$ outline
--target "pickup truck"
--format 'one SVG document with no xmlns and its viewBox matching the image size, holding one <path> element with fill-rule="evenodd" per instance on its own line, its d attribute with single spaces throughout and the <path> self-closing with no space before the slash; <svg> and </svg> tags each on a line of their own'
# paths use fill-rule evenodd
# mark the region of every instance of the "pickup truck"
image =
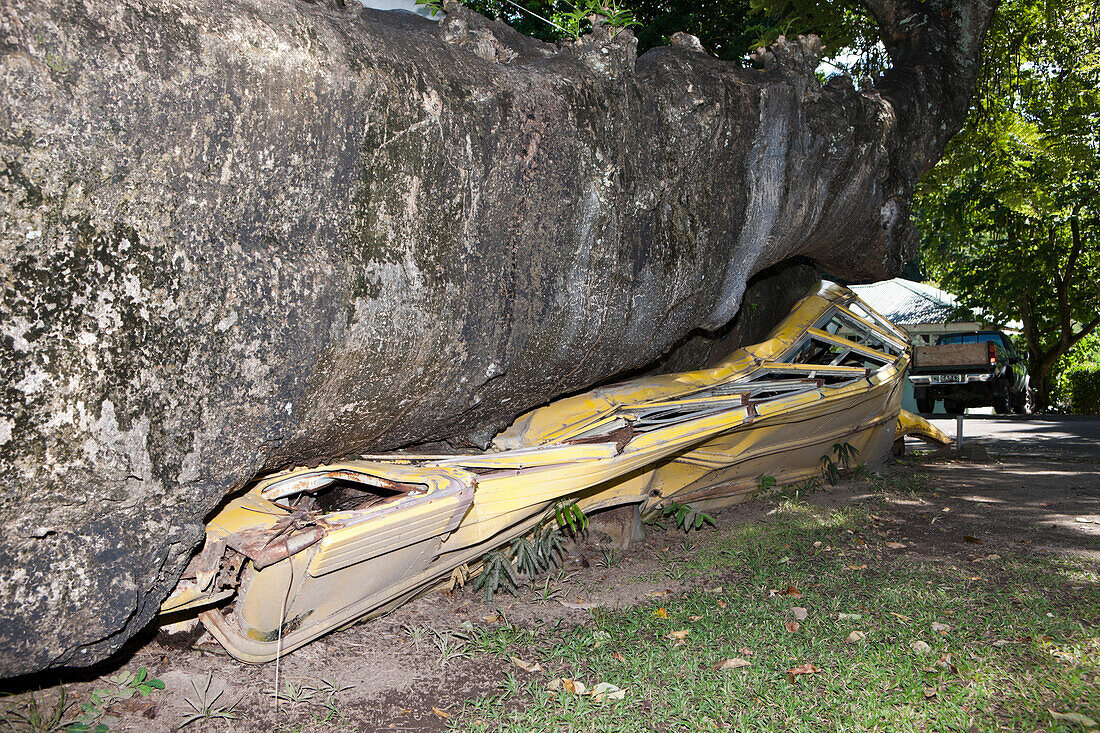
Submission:
<svg viewBox="0 0 1100 733">
<path fill-rule="evenodd" d="M 922 414 L 931 412 L 937 400 L 943 400 L 945 411 L 950 414 L 961 413 L 966 407 L 993 406 L 997 413 L 1006 414 L 1012 411 L 1021 414 L 1030 414 L 1032 407 L 1029 379 L 1023 359 L 1005 335 L 998 330 L 946 334 L 939 337 L 935 345 L 915 347 L 909 375 L 918 409 Z"/>
</svg>

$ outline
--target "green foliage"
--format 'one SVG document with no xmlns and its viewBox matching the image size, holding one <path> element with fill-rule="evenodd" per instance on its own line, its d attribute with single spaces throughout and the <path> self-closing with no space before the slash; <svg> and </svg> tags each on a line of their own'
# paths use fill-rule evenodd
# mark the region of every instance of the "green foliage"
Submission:
<svg viewBox="0 0 1100 733">
<path fill-rule="evenodd" d="M 846 441 L 842 443 L 835 443 L 832 447 L 832 452 L 836 455 L 838 463 L 846 470 L 851 468 L 852 461 L 859 456 L 859 450 Z"/>
<path fill-rule="evenodd" d="M 515 538 L 511 544 L 511 548 L 517 569 L 529 579 L 559 566 L 563 549 L 561 532 L 555 526 L 541 525 L 531 535 Z"/>
<path fill-rule="evenodd" d="M 486 606 L 492 606 L 492 600 L 495 593 L 503 591 L 515 596 L 520 582 L 518 575 L 510 557 L 503 550 L 495 550 L 484 556 L 481 573 L 474 580 L 474 589 L 483 590 Z"/>
<path fill-rule="evenodd" d="M 662 516 L 672 518 L 676 527 L 687 533 L 693 529 L 698 530 L 705 524 L 715 525 L 715 520 L 711 515 L 697 510 L 689 504 L 680 503 L 669 499 L 662 508 Z"/>
<path fill-rule="evenodd" d="M 73 703 L 67 701 L 64 686 L 60 686 L 57 700 L 49 703 L 44 693 L 40 700 L 38 693 L 31 692 L 24 695 L 7 697 L 0 711 L 0 719 L 8 729 L 14 732 L 45 733 L 67 730 L 69 725 L 65 721 L 66 714 Z"/>
<path fill-rule="evenodd" d="M 124 670 L 103 679 L 109 686 L 92 691 L 89 701 L 81 704 L 81 713 L 73 724 L 65 730 L 74 732 L 91 731 L 99 732 L 108 730 L 117 722 L 113 718 L 103 717 L 106 709 L 116 702 L 128 699 L 137 694 L 147 698 L 154 690 L 162 690 L 166 687 L 161 680 L 150 677 L 146 668 L 142 666 L 136 673 Z"/>
<path fill-rule="evenodd" d="M 589 30 L 588 16 L 599 15 L 604 24 L 617 27 L 634 27 L 640 54 L 654 47 L 668 45 L 671 36 L 679 30 L 697 36 L 708 51 L 724 60 L 746 63 L 748 53 L 759 46 L 773 43 L 781 35 L 792 36 L 809 33 L 819 34 L 829 49 L 843 56 L 848 70 L 855 74 L 864 74 L 885 67 L 884 53 L 878 42 L 877 27 L 860 3 L 828 3 L 823 0 L 680 0 L 633 0 L 625 5 L 597 0 L 578 0 L 575 4 L 569 0 L 470 0 L 466 6 L 488 17 L 499 19 L 526 35 L 552 42 L 571 40 Z M 417 0 L 435 9 L 442 9 L 441 0 Z"/>
<path fill-rule="evenodd" d="M 564 503 L 560 502 L 555 505 L 554 510 L 555 518 L 559 526 L 563 529 L 567 528 L 575 534 L 582 532 L 588 527 L 588 516 L 577 506 L 576 502 L 572 502 Z"/>
<path fill-rule="evenodd" d="M 1100 364 L 1092 369 L 1079 369 L 1068 373 L 1068 391 L 1071 411 L 1077 414 L 1100 415 Z"/>
<path fill-rule="evenodd" d="M 415 0 L 415 4 L 418 5 L 424 6 L 430 10 L 433 17 L 438 13 L 443 11 L 443 0 Z"/>
<path fill-rule="evenodd" d="M 836 456 L 835 460 L 828 454 L 821 457 L 822 477 L 831 485 L 836 485 L 844 472 L 850 470 L 852 461 L 859 456 L 859 450 L 847 442 L 833 444 L 832 453 Z"/>
<path fill-rule="evenodd" d="M 760 478 L 757 487 L 757 491 L 763 493 L 767 493 L 775 487 L 777 482 L 774 476 L 764 474 Z"/>
<path fill-rule="evenodd" d="M 208 723 L 213 720 L 234 720 L 240 717 L 235 711 L 240 699 L 229 705 L 220 702 L 224 693 L 224 689 L 211 696 L 212 672 L 208 672 L 205 683 L 201 689 L 192 679 L 191 683 L 195 694 L 184 698 L 184 702 L 191 708 L 191 712 L 179 725 L 177 730 L 197 722 Z"/>
<path fill-rule="evenodd" d="M 635 27 L 639 25 L 631 10 L 621 5 L 615 0 L 581 0 L 576 4 L 563 0 L 551 16 L 552 23 L 574 40 L 583 33 L 591 31 L 591 18 L 598 18 L 602 24 L 617 28 Z"/>
<path fill-rule="evenodd" d="M 1021 321 L 1030 357 L 1029 371 L 1041 405 L 1047 403 L 1052 387 L 1051 373 L 1060 357 L 1100 324 L 1100 127 L 1100 8 L 1090 0 L 1009 0 L 996 15 L 987 37 L 987 50 L 974 107 L 962 132 L 951 141 L 942 160 L 922 181 L 916 200 L 916 220 L 922 236 L 921 255 L 928 274 L 961 296 L 964 306 L 980 308 L 994 322 Z"/>
</svg>

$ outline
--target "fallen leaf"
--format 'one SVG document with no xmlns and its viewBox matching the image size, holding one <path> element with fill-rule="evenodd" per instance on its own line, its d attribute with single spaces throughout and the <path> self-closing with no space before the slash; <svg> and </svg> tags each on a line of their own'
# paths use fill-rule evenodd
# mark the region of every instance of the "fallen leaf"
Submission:
<svg viewBox="0 0 1100 733">
<path fill-rule="evenodd" d="M 802 594 L 797 588 L 792 585 L 788 585 L 785 591 L 783 591 L 783 595 L 791 596 L 797 598 L 801 598 Z"/>
<path fill-rule="evenodd" d="M 992 646 L 997 647 L 1001 647 L 1009 645 L 1013 643 L 1013 642 L 1003 639 L 999 639 L 992 642 Z"/>
<path fill-rule="evenodd" d="M 612 658 L 616 660 L 621 662 L 625 662 L 626 660 L 624 656 L 620 653 L 616 652 L 612 654 Z"/>
<path fill-rule="evenodd" d="M 1096 727 L 1098 724 L 1094 719 L 1082 714 L 1073 712 L 1067 713 L 1061 713 L 1048 709 L 1048 711 L 1053 718 L 1060 720 L 1064 720 L 1077 723 L 1087 728 Z"/>
<path fill-rule="evenodd" d="M 1081 523 L 1091 523 L 1100 524 L 1100 518 L 1097 518 L 1089 516 L 1078 516 L 1080 517 L 1075 517 L 1075 521 Z"/>
<path fill-rule="evenodd" d="M 785 622 L 785 626 L 788 632 L 795 633 L 799 630 L 800 626 L 799 622 L 789 620 Z"/>
<path fill-rule="evenodd" d="M 790 681 L 793 683 L 796 676 L 806 674 L 818 673 L 820 670 L 811 663 L 806 663 L 788 670 L 787 669 L 787 674 Z"/>
<path fill-rule="evenodd" d="M 703 619 L 703 616 L 699 615 L 693 615 L 689 616 L 689 621 L 696 622 L 697 622 Z"/>
<path fill-rule="evenodd" d="M 542 671 L 541 666 L 536 662 L 528 662 L 516 657 L 510 657 L 512 663 L 516 666 L 530 673 Z"/>
<path fill-rule="evenodd" d="M 668 614 L 667 610 L 663 607 L 658 607 L 653 613 L 654 617 L 663 618 L 668 619 Z"/>
<path fill-rule="evenodd" d="M 714 665 L 714 670 L 721 670 L 736 669 L 750 666 L 750 662 L 740 657 L 728 658 L 720 661 Z"/>
<path fill-rule="evenodd" d="M 908 546 L 903 543 L 897 542 L 886 542 L 886 547 L 897 550 L 904 549 Z"/>
<path fill-rule="evenodd" d="M 607 682 L 602 682 L 595 685 L 590 692 L 592 699 L 597 702 L 602 702 L 605 700 L 617 700 L 625 698 L 625 690 Z"/>
<path fill-rule="evenodd" d="M 848 636 L 846 640 L 849 644 L 859 643 L 866 640 L 866 635 L 863 631 L 853 630 Z"/>
<path fill-rule="evenodd" d="M 792 607 L 790 610 L 793 617 L 798 621 L 805 621 L 808 617 L 808 612 L 806 608 L 802 607 Z"/>
<path fill-rule="evenodd" d="M 928 699 L 938 696 L 938 691 L 933 688 L 926 688 L 923 690 L 923 694 L 926 699 Z"/>
<path fill-rule="evenodd" d="M 820 541 L 815 541 L 812 545 L 816 548 L 818 548 L 822 546 L 822 542 Z"/>
<path fill-rule="evenodd" d="M 446 719 L 451 717 L 451 714 L 437 707 L 432 706 L 432 713 L 441 718 Z"/>
<path fill-rule="evenodd" d="M 563 690 L 570 693 L 578 695 L 582 695 L 586 694 L 586 688 L 582 682 L 568 678 L 556 678 L 547 684 L 547 689 L 552 691 Z"/>
<path fill-rule="evenodd" d="M 915 652 L 921 654 L 925 654 L 930 653 L 931 649 L 930 645 L 925 642 L 921 640 L 913 642 L 909 647 Z"/>
<path fill-rule="evenodd" d="M 746 647 L 742 647 L 742 648 L 738 650 L 738 653 L 746 657 L 754 655 L 754 652 L 750 649 Z"/>
<path fill-rule="evenodd" d="M 716 587 L 704 588 L 704 591 L 710 593 L 719 593 L 723 592 L 723 586 L 714 586 Z"/>
<path fill-rule="evenodd" d="M 683 640 L 691 633 L 691 629 L 684 629 L 672 631 L 667 634 L 666 638 L 677 640 Z"/>
<path fill-rule="evenodd" d="M 718 600 L 716 604 L 720 607 L 719 608 L 723 609 L 727 606 L 726 602 L 722 600 Z"/>
<path fill-rule="evenodd" d="M 1002 559 L 1001 555 L 995 554 L 990 554 L 986 556 L 986 560 L 994 561 Z"/>
<path fill-rule="evenodd" d="M 951 510 L 951 508 L 949 507 L 944 507 L 941 511 L 945 513 L 949 513 Z"/>
<path fill-rule="evenodd" d="M 655 590 L 657 591 L 652 591 L 645 594 L 646 596 L 651 598 L 667 596 L 667 592 L 663 590 Z"/>
<path fill-rule="evenodd" d="M 414 709 L 410 708 L 406 708 L 399 711 L 400 716 L 401 715 L 408 715 L 412 713 Z"/>
<path fill-rule="evenodd" d="M 494 624 L 500 621 L 501 618 L 499 614 L 493 614 L 489 615 L 480 617 L 482 621 L 489 624 Z"/>
<path fill-rule="evenodd" d="M 861 565 L 849 565 L 844 567 L 845 570 L 862 570 L 867 568 L 866 563 Z"/>
<path fill-rule="evenodd" d="M 963 540 L 968 543 L 977 544 L 981 544 L 982 540 L 980 538 L 968 535 L 964 535 Z"/>
<path fill-rule="evenodd" d="M 854 613 L 838 613 L 838 620 L 862 620 L 862 614 Z"/>
<path fill-rule="evenodd" d="M 911 618 L 903 614 L 898 613 L 894 612 L 889 612 L 889 616 L 890 615 L 894 616 L 900 620 L 907 622 L 912 620 Z"/>
<path fill-rule="evenodd" d="M 951 629 L 951 626 L 938 622 L 931 622 L 931 628 L 933 632 L 944 634 Z"/>
</svg>

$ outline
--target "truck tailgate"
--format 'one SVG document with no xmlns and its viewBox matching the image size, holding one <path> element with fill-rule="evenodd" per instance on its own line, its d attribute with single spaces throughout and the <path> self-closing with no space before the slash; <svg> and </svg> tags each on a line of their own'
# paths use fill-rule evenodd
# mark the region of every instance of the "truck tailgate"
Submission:
<svg viewBox="0 0 1100 733">
<path fill-rule="evenodd" d="M 913 369 L 935 369 L 947 367 L 983 367 L 988 368 L 990 363 L 988 343 L 979 343 L 952 344 L 928 346 L 917 346 L 914 351 L 913 364 Z"/>
</svg>

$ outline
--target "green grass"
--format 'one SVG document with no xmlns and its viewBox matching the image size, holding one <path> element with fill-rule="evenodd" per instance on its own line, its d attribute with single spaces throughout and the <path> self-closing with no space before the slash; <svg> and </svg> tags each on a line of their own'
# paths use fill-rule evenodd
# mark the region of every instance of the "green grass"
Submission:
<svg viewBox="0 0 1100 733">
<path fill-rule="evenodd" d="M 996 568 L 958 560 L 924 564 L 884 550 L 860 511 L 818 512 L 788 501 L 770 524 L 753 525 L 702 549 L 682 566 L 723 586 L 720 592 L 699 588 L 626 610 L 596 610 L 587 626 L 519 628 L 506 624 L 483 631 L 472 645 L 481 653 L 541 662 L 544 672 L 531 674 L 517 668 L 501 681 L 498 695 L 468 702 L 454 724 L 455 730 L 554 731 L 904 731 L 1083 730 L 1078 724 L 1053 720 L 1047 709 L 1100 718 L 1100 591 L 1085 564 L 1066 560 L 1005 558 Z M 627 690 L 623 701 L 602 702 L 545 687 L 555 677 L 578 679 L 589 687 L 605 681 Z M 784 626 L 794 605 L 808 609 L 808 617 L 794 634 Z M 715 671 L 717 661 L 742 656 L 752 663 L 743 669 Z M 787 671 L 810 662 L 820 672 L 790 677 Z M 845 640 L 854 629 L 866 633 L 866 642 L 851 644 Z M 691 630 L 680 646 L 667 635 L 683 628 Z M 921 640 L 932 649 L 922 655 L 910 647 Z M 932 631 L 932 622 L 950 625 L 946 634 Z M 859 614 L 860 618 L 840 620 L 837 614 Z M 782 594 L 793 585 L 803 596 Z"/>
</svg>

